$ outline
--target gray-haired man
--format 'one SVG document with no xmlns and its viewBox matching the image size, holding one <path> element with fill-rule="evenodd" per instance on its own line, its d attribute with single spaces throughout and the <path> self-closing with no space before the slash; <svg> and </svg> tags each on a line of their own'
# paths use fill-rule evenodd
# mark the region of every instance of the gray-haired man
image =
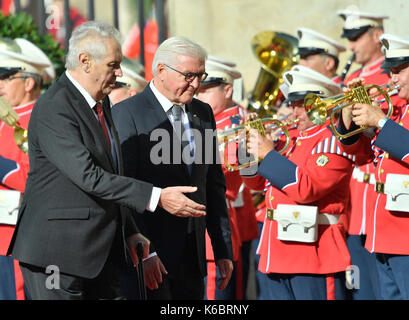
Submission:
<svg viewBox="0 0 409 320">
<path fill-rule="evenodd" d="M 111 117 L 108 95 L 114 87 L 116 79 L 122 75 L 120 66 L 122 55 L 118 37 L 119 32 L 107 23 L 90 21 L 75 29 L 70 40 L 70 50 L 67 57 L 67 71 L 36 103 L 28 129 L 31 170 L 13 239 L 9 250 L 20 263 L 29 294 L 34 299 L 113 299 L 122 296 L 118 289 L 117 266 L 123 262 L 127 244 L 136 263 L 135 247 L 137 242 L 143 241 L 146 257 L 149 249 L 149 240 L 140 234 L 127 208 L 141 212 L 147 209 L 153 212 L 158 205 L 175 215 L 185 217 L 205 215 L 205 207 L 196 203 L 184 196 L 183 192 L 195 192 L 193 187 L 156 188 L 150 183 L 122 177 L 122 159 L 117 133 Z M 50 273 L 55 276 L 50 282 Z"/>
</svg>

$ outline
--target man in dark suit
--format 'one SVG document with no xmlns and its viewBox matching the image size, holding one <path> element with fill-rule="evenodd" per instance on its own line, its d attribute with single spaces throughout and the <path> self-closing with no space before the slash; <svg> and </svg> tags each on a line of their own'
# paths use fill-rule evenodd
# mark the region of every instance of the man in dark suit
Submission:
<svg viewBox="0 0 409 320">
<path fill-rule="evenodd" d="M 122 57 L 118 31 L 108 24 L 101 22 L 87 22 L 74 31 L 71 38 L 65 73 L 35 104 L 29 125 L 29 145 L 30 171 L 18 220 L 9 251 L 20 263 L 24 279 L 32 299 L 113 299 L 121 296 L 118 287 L 118 266 L 124 263 L 127 245 L 136 264 L 135 248 L 136 242 L 143 241 L 146 257 L 149 250 L 149 241 L 139 231 L 129 213 L 131 209 L 142 213 L 146 209 L 153 212 L 158 205 L 180 217 L 200 216 L 205 214 L 204 207 L 187 198 L 182 192 L 194 192 L 196 188 L 182 187 L 159 189 L 149 183 L 122 176 L 122 159 L 118 137 L 111 116 L 108 95 L 114 87 L 116 78 L 122 75 L 120 65 Z"/>
<path fill-rule="evenodd" d="M 145 211 L 142 215 L 136 215 L 142 232 L 151 240 L 151 254 L 144 262 L 149 299 L 204 299 L 204 279 L 206 275 L 205 242 L 206 227 L 211 239 L 216 262 L 220 270 L 220 285 L 223 289 L 229 281 L 233 267 L 232 262 L 231 232 L 225 197 L 226 186 L 219 159 L 217 142 L 215 132 L 216 127 L 213 114 L 209 105 L 193 98 L 202 81 L 206 78 L 205 67 L 206 51 L 194 42 L 182 37 L 174 37 L 166 40 L 159 47 L 155 55 L 152 70 L 155 76 L 152 82 L 140 93 L 114 106 L 113 117 L 118 130 L 124 157 L 124 174 L 128 176 L 150 182 L 162 188 L 179 184 L 197 186 L 199 191 L 189 195 L 190 198 L 206 206 L 206 216 L 195 219 L 181 219 L 170 214 L 165 210 L 159 207 L 153 215 Z"/>
</svg>

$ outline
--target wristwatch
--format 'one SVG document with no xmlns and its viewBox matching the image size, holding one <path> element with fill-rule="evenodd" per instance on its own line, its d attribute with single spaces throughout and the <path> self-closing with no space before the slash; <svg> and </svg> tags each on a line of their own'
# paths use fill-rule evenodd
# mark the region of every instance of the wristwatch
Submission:
<svg viewBox="0 0 409 320">
<path fill-rule="evenodd" d="M 382 129 L 386 122 L 387 122 L 388 118 L 389 117 L 384 117 L 386 118 L 383 118 L 379 120 L 377 125 L 379 129 Z"/>
</svg>

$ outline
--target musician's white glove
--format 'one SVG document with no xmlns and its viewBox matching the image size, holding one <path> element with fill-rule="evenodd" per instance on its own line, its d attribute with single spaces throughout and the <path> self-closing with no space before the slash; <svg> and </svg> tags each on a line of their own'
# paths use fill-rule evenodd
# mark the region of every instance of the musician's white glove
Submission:
<svg viewBox="0 0 409 320">
<path fill-rule="evenodd" d="M 18 114 L 15 112 L 10 104 L 4 97 L 0 97 L 0 119 L 4 121 L 7 125 L 12 126 L 13 126 L 18 122 L 19 118 Z"/>
</svg>

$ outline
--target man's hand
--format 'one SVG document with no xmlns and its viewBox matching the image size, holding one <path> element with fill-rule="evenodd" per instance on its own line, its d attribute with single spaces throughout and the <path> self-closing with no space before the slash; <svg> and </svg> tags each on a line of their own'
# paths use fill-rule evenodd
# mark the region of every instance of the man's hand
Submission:
<svg viewBox="0 0 409 320">
<path fill-rule="evenodd" d="M 158 205 L 170 213 L 179 217 L 200 217 L 206 215 L 206 207 L 193 201 L 185 196 L 184 193 L 193 193 L 197 191 L 197 187 L 181 187 L 169 187 L 162 189 L 162 190 Z"/>
<path fill-rule="evenodd" d="M 163 264 L 158 256 L 153 256 L 148 259 L 144 261 L 144 268 L 146 285 L 150 290 L 154 290 L 158 289 L 159 285 L 163 281 L 162 274 L 167 275 L 168 273 Z"/>
<path fill-rule="evenodd" d="M 15 112 L 10 104 L 5 98 L 0 96 L 0 119 L 4 121 L 7 125 L 12 126 L 13 126 L 18 122 L 19 118 L 18 114 Z"/>
<path fill-rule="evenodd" d="M 130 236 L 126 239 L 127 245 L 129 251 L 134 264 L 134 265 L 138 265 L 138 259 L 136 251 L 137 244 L 142 241 L 143 247 L 143 258 L 147 258 L 149 254 L 150 241 L 140 233 L 137 233 Z"/>
<path fill-rule="evenodd" d="M 356 125 L 360 126 L 377 127 L 379 120 L 387 117 L 380 107 L 376 102 L 372 102 L 372 105 L 362 104 L 355 104 L 352 113 L 353 118 L 352 119 Z"/>
<path fill-rule="evenodd" d="M 218 289 L 221 290 L 225 289 L 231 277 L 233 269 L 233 264 L 231 260 L 227 259 L 220 259 L 216 261 L 216 264 L 219 269 L 220 277 L 216 280 L 219 284 Z"/>
<path fill-rule="evenodd" d="M 254 155 L 258 157 L 260 160 L 264 159 L 267 154 L 272 150 L 273 150 L 275 146 L 275 142 L 273 140 L 263 136 L 259 134 L 259 132 L 255 129 L 250 129 L 249 132 L 249 136 L 247 140 L 247 149 L 249 153 Z"/>
</svg>

